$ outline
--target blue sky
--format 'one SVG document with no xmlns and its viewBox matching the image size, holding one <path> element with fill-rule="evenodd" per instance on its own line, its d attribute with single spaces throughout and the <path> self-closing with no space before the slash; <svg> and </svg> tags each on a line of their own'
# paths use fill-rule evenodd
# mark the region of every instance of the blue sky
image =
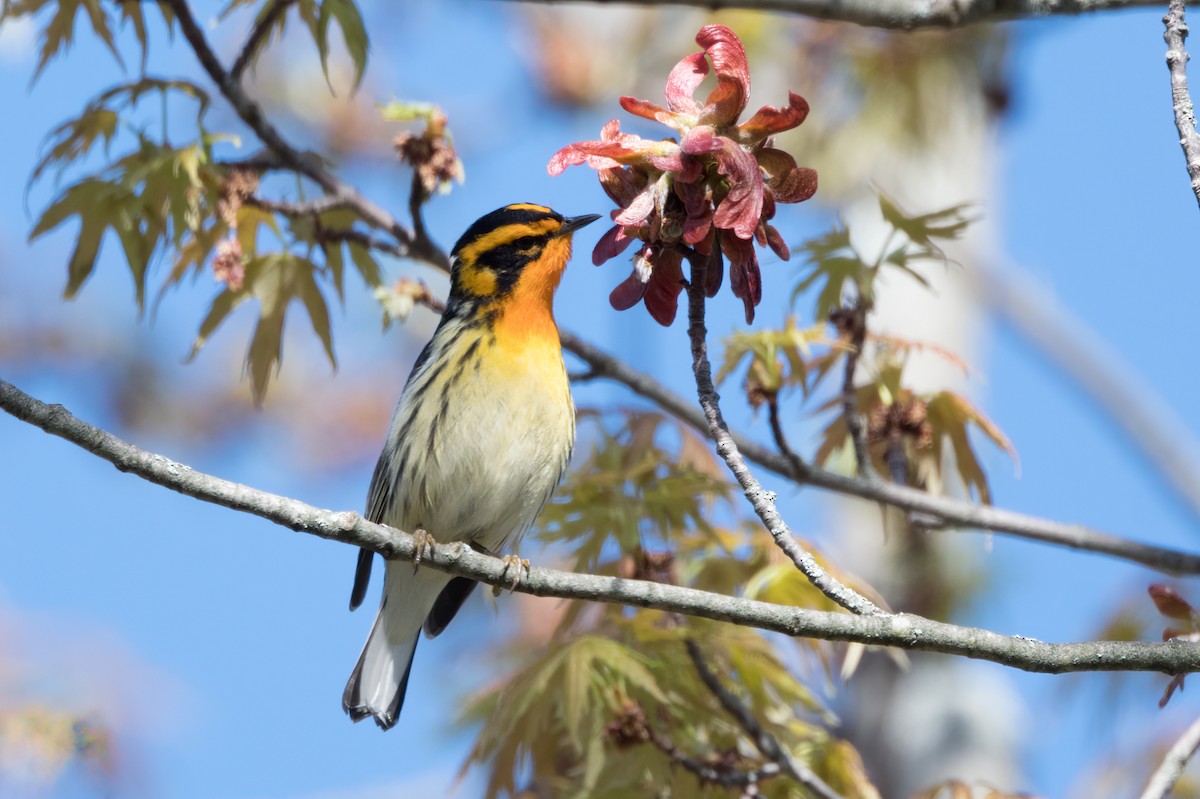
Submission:
<svg viewBox="0 0 1200 799">
<path fill-rule="evenodd" d="M 481 632 L 503 630 L 504 617 L 481 604 L 436 641 L 421 644 L 402 724 L 388 734 L 346 721 L 339 705 L 341 688 L 364 638 L 371 611 L 346 614 L 353 551 L 179 496 L 120 473 L 73 446 L 3 416 L 0 430 L 0 647 L 28 695 L 82 709 L 96 708 L 115 719 L 130 757 L 130 793 L 186 799 L 217 795 L 249 799 L 366 799 L 377 796 L 437 795 L 452 781 L 471 736 L 452 726 L 456 698 L 485 684 L 487 671 L 476 660 Z M 997 133 L 998 207 L 990 208 L 1006 256 L 1032 273 L 1093 328 L 1200 433 L 1190 411 L 1199 388 L 1192 342 L 1200 338 L 1197 214 L 1173 128 L 1159 10 L 1013 25 L 1014 108 Z M 7 336 L 37 322 L 89 333 L 94 362 L 9 365 L 0 358 L 0 374 L 47 401 L 61 401 L 86 420 L 121 431 L 98 386 L 112 378 L 101 356 L 111 340 L 156 355 L 170 381 L 225 381 L 246 406 L 250 391 L 237 380 L 249 318 L 230 321 L 195 365 L 179 364 L 213 288 L 196 284 L 169 296 L 153 325 L 133 318 L 129 280 L 111 250 L 77 302 L 59 301 L 71 236 L 60 233 L 28 247 L 23 188 L 43 134 L 120 75 L 101 50 L 85 41 L 29 88 L 33 61 L 21 31 L 0 31 L 0 99 L 11 120 L 0 132 L 0 311 Z M 563 143 L 592 137 L 616 107 L 575 113 L 543 108 L 519 55 L 519 16 L 507 3 L 416 3 L 372 29 L 375 54 L 367 86 L 381 95 L 439 100 L 448 112 L 466 164 L 468 183 L 430 206 L 430 226 L 447 246 L 473 218 L 508 201 L 537 200 L 571 214 L 602 210 L 608 203 L 584 169 L 551 180 L 543 166 Z M 1200 550 L 1196 522 L 1092 403 L 1004 325 L 989 325 L 982 370 L 988 378 L 979 400 L 1022 453 L 1018 476 L 999 452 L 987 455 L 997 504 L 1168 545 Z M 995 537 L 985 558 L 992 585 L 964 621 L 1049 640 L 1085 639 L 1121 596 L 1159 578 L 1112 561 Z M 308 468 L 285 438 L 293 409 L 267 406 L 225 447 L 140 436 L 136 442 L 204 470 L 327 507 L 360 508 L 372 465 L 368 458 L 330 470 Z M 639 312 L 617 315 L 602 301 L 625 267 L 592 268 L 585 257 L 601 230 L 587 230 L 559 295 L 561 320 L 687 393 L 683 325 L 663 330 Z M 430 320 L 381 338 L 370 301 L 352 296 L 334 321 L 342 369 L 332 375 L 305 333 L 289 336 L 285 367 L 334 403 L 351 401 L 346 375 L 379 372 L 379 391 L 395 396 Z M 1056 797 L 1112 742 L 1090 727 L 1089 705 L 1107 701 L 1101 678 L 1082 678 L 1088 690 L 1064 699 L 1061 680 L 974 665 L 1001 674 L 1019 689 L 1041 734 L 1056 729 L 1054 752 L 1029 752 L 1027 788 Z M 1146 680 L 1110 720 L 1116 735 L 1168 733 L 1196 704 L 1186 693 L 1163 715 L 1155 707 L 1159 683 Z M 784 512 L 804 534 L 823 537 L 821 498 L 782 491 Z M 403 208 L 404 178 L 373 168 L 349 176 L 392 208 Z M 179 41 L 154 59 L 155 70 L 197 73 Z M 795 237 L 821 231 L 829 212 L 813 205 L 796 211 Z M 739 309 L 729 297 L 714 306 L 713 329 L 718 336 L 739 323 Z M 781 297 L 792 281 L 784 268 L 767 272 L 767 297 Z M 598 385 L 576 393 L 580 404 L 625 396 Z M 90 795 L 86 781 L 67 781 L 58 795 Z M 222 29 L 213 34 L 227 56 L 238 36 Z M 737 412 L 737 421 L 763 437 L 765 425 Z M 30 196 L 35 210 L 51 196 L 45 187 Z M 773 323 L 782 312 L 763 306 L 761 318 Z"/>
</svg>

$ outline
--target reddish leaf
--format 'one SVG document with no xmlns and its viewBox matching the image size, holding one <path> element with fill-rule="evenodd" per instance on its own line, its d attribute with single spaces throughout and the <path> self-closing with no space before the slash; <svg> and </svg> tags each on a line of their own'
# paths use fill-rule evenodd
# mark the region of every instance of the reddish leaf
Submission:
<svg viewBox="0 0 1200 799">
<path fill-rule="evenodd" d="M 611 306 L 616 310 L 621 311 L 631 308 L 641 301 L 647 289 L 647 283 L 640 279 L 635 271 L 624 281 L 612 290 L 609 298 Z"/>
<path fill-rule="evenodd" d="M 809 112 L 809 105 L 803 97 L 793 92 L 789 92 L 789 106 L 783 109 L 778 109 L 772 106 L 764 106 L 757 111 L 754 116 L 738 127 L 742 140 L 749 142 L 758 142 L 774 134 L 797 127 L 804 121 Z"/>
<path fill-rule="evenodd" d="M 732 124 L 745 108 L 750 92 L 750 75 L 744 47 L 738 37 L 727 27 L 720 25 L 708 25 L 701 29 L 696 38 L 697 43 L 704 47 L 718 77 L 718 85 L 709 96 L 702 117 L 703 121 L 722 126 Z"/>
<path fill-rule="evenodd" d="M 593 263 L 598 266 L 610 259 L 619 255 L 625 251 L 635 238 L 626 236 L 623 228 L 619 225 L 610 228 L 600 239 L 595 246 L 592 257 Z"/>
<path fill-rule="evenodd" d="M 694 98 L 694 92 L 708 73 L 709 69 L 703 53 L 697 53 L 681 59 L 672 70 L 667 79 L 665 94 L 669 110 L 695 115 L 701 110 Z"/>
<path fill-rule="evenodd" d="M 1161 614 L 1170 618 L 1188 621 L 1192 620 L 1196 610 L 1177 592 L 1168 586 L 1160 584 L 1154 584 L 1148 587 L 1148 593 Z"/>
</svg>

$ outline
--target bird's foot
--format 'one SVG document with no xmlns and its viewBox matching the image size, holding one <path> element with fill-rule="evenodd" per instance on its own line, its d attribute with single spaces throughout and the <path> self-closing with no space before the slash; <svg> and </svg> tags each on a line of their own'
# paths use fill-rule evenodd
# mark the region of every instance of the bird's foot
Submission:
<svg viewBox="0 0 1200 799">
<path fill-rule="evenodd" d="M 522 579 L 522 571 L 528 572 L 530 568 L 530 561 L 527 559 L 523 559 L 516 555 L 508 555 L 501 558 L 504 564 L 504 568 L 502 572 L 502 576 L 510 581 L 509 590 L 514 592 L 520 584 Z M 497 596 L 502 589 L 501 586 L 494 586 L 494 594 Z"/>
<path fill-rule="evenodd" d="M 414 539 L 415 551 L 413 561 L 414 574 L 425 556 L 432 556 L 434 547 L 437 543 L 435 538 L 427 531 L 423 528 L 418 527 L 412 534 Z"/>
</svg>

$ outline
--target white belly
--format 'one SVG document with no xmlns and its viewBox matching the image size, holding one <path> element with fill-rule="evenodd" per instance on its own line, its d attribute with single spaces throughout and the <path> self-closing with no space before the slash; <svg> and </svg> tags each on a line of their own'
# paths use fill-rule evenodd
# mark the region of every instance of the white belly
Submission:
<svg viewBox="0 0 1200 799">
<path fill-rule="evenodd" d="M 441 542 L 466 541 L 496 552 L 507 543 L 514 544 L 532 524 L 562 476 L 574 441 L 574 411 L 560 355 L 556 355 L 555 369 L 547 369 L 547 360 L 506 359 L 504 370 L 487 358 L 479 369 L 467 369 L 443 392 L 437 380 L 419 395 L 420 379 L 413 379 L 393 418 L 396 446 L 384 450 L 388 471 L 383 480 L 392 484 L 390 500 L 381 508 L 383 522 L 409 532 L 421 526 Z"/>
</svg>

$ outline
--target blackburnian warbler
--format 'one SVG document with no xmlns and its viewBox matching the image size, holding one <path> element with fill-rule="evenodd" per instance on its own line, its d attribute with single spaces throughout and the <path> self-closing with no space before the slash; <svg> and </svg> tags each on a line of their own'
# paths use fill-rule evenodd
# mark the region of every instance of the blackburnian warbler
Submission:
<svg viewBox="0 0 1200 799">
<path fill-rule="evenodd" d="M 399 400 L 371 482 L 367 503 L 367 518 L 442 543 L 462 541 L 491 554 L 517 542 L 534 521 L 564 473 L 574 443 L 575 414 L 552 308 L 553 298 L 569 258 L 573 232 L 598 218 L 594 215 L 566 218 L 539 204 L 513 204 L 487 214 L 470 226 L 451 251 L 451 290 L 441 323 L 417 360 Z M 477 583 L 472 580 L 401 562 L 387 562 L 383 596 L 378 616 L 343 694 L 343 707 L 355 722 L 372 715 L 380 728 L 391 728 L 400 714 L 419 633 L 434 637 L 447 626 Z M 365 596 L 374 553 L 361 551 L 349 606 L 356 609 Z"/>
</svg>

